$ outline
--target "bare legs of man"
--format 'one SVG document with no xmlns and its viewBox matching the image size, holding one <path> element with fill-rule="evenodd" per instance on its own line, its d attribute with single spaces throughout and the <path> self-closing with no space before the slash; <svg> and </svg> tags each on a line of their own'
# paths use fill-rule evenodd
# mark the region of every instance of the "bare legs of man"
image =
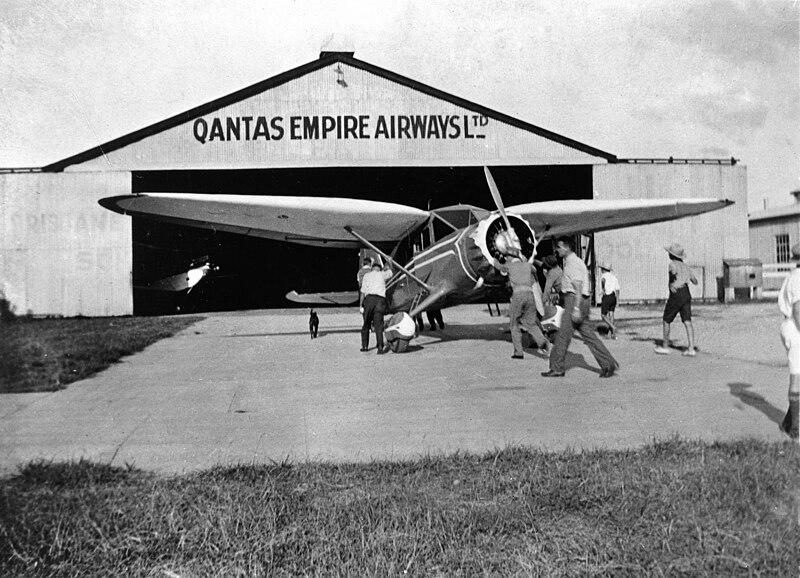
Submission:
<svg viewBox="0 0 800 578">
<path fill-rule="evenodd" d="M 693 357 L 696 355 L 693 326 L 691 321 L 684 321 L 684 326 L 686 331 L 688 346 L 682 355 Z M 664 321 L 662 332 L 663 339 L 661 347 L 656 347 L 655 352 L 659 354 L 670 354 L 670 323 Z"/>
<path fill-rule="evenodd" d="M 789 435 L 795 442 L 800 443 L 800 374 L 790 374 L 789 397 L 789 409 L 783 421 L 780 426 L 781 431 Z"/>
</svg>

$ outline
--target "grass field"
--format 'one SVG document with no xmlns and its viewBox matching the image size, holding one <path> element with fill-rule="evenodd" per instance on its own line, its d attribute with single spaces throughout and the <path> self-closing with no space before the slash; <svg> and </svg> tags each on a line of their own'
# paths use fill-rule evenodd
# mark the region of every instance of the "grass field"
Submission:
<svg viewBox="0 0 800 578">
<path fill-rule="evenodd" d="M 70 383 L 90 376 L 106 368 L 125 356 L 140 351 L 156 341 L 172 335 L 198 321 L 200 317 L 147 317 L 40 319 L 17 318 L 0 323 L 0 393 L 16 393 L 59 390 Z"/>
<path fill-rule="evenodd" d="M 397 576 L 797 576 L 800 569 L 800 455 L 795 445 L 754 442 L 707 444 L 672 440 L 639 450 L 549 454 L 513 448 L 480 456 L 459 455 L 405 462 L 344 465 L 306 463 L 217 469 L 171 478 L 84 462 L 30 464 L 15 477 L 0 481 L 0 576 Z"/>
</svg>

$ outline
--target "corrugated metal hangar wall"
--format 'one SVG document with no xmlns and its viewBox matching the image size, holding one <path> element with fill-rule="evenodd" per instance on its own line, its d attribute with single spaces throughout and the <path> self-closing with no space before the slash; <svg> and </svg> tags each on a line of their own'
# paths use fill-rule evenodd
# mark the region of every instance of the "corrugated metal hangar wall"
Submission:
<svg viewBox="0 0 800 578">
<path fill-rule="evenodd" d="M 284 244 L 152 223 L 111 213 L 96 204 L 103 197 L 142 191 L 163 191 L 357 197 L 434 208 L 461 202 L 494 208 L 480 167 L 490 165 L 506 204 L 566 198 L 610 198 L 684 196 L 727 197 L 738 201 L 734 207 L 694 220 L 643 228 L 639 233 L 613 232 L 596 236 L 597 254 L 615 261 L 623 284 L 623 299 L 663 299 L 665 261 L 650 272 L 652 253 L 634 248 L 634 241 L 646 236 L 656 248 L 675 239 L 690 251 L 690 262 L 717 273 L 710 260 L 747 255 L 746 187 L 743 167 L 695 165 L 663 166 L 618 164 L 615 156 L 352 58 L 352 53 L 323 53 L 320 59 L 42 169 L 43 173 L 0 175 L 0 205 L 4 225 L 0 243 L 0 288 L 16 313 L 44 315 L 122 315 L 149 311 L 133 303 L 133 286 L 186 267 L 186 261 L 201 254 L 219 252 L 234 278 L 211 309 L 286 305 L 277 301 L 289 289 L 321 290 L 310 277 L 346 282 L 349 286 L 324 289 L 349 289 L 358 263 L 352 255 Z M 727 239 L 719 250 L 709 248 L 721 238 Z"/>
<path fill-rule="evenodd" d="M 598 233 L 594 237 L 596 262 L 610 262 L 621 284 L 620 300 L 625 301 L 649 301 L 665 299 L 669 296 L 667 270 L 669 259 L 664 246 L 677 242 L 685 248 L 687 255 L 686 263 L 693 268 L 700 285 L 689 288 L 696 299 L 717 299 L 717 278 L 723 275 L 723 258 L 746 258 L 749 254 L 746 185 L 746 170 L 744 166 L 727 164 L 611 164 L 593 168 L 594 198 L 604 199 L 651 198 L 689 198 L 714 197 L 734 200 L 735 204 L 719 211 L 681 220 Z"/>
<path fill-rule="evenodd" d="M 13 313 L 60 316 L 108 316 L 131 314 L 132 298 L 130 267 L 132 253 L 130 220 L 103 209 L 97 202 L 102 197 L 130 192 L 130 174 L 126 172 L 114 173 L 68 174 L 33 173 L 0 175 L 0 298 L 7 300 Z"/>
</svg>

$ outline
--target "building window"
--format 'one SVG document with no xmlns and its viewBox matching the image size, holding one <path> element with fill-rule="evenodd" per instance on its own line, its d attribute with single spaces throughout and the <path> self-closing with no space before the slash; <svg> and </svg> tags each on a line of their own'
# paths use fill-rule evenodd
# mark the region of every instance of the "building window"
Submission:
<svg viewBox="0 0 800 578">
<path fill-rule="evenodd" d="M 789 234 L 781 234 L 776 236 L 776 245 L 777 263 L 785 263 L 790 261 L 790 255 Z"/>
</svg>

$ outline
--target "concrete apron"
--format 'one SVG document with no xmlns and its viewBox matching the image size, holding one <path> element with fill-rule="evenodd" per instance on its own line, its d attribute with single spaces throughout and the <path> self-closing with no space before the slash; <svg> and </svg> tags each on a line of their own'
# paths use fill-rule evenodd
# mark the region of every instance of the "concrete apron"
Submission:
<svg viewBox="0 0 800 578">
<path fill-rule="evenodd" d="M 787 406 L 788 371 L 779 335 L 780 316 L 774 303 L 694 306 L 697 358 L 652 353 L 661 332 L 661 307 L 619 309 L 619 340 L 605 342 L 622 367 L 612 379 L 599 379 L 598 367 L 585 345 L 576 339 L 571 343 L 565 378 L 544 378 L 539 375 L 548 368 L 547 359 L 529 349 L 524 360 L 513 360 L 507 317 L 490 317 L 485 305 L 465 306 L 444 310 L 445 330 L 423 332 L 406 354 L 376 355 L 374 335 L 369 353 L 360 353 L 360 317 L 356 310 L 320 310 L 319 339 L 308 338 L 306 310 L 215 313 L 174 337 L 155 344 L 98 375 L 51 394 L 0 395 L 0 474 L 9 474 L 31 460 L 89 460 L 179 474 L 216 465 L 314 460 L 356 461 L 409 459 L 458 451 L 481 452 L 521 444 L 545 450 L 636 447 L 677 434 L 686 439 L 725 440 L 752 437 L 773 441 L 788 439 L 777 430 Z M 672 327 L 672 338 L 685 345 L 684 326 L 677 320 Z"/>
</svg>

